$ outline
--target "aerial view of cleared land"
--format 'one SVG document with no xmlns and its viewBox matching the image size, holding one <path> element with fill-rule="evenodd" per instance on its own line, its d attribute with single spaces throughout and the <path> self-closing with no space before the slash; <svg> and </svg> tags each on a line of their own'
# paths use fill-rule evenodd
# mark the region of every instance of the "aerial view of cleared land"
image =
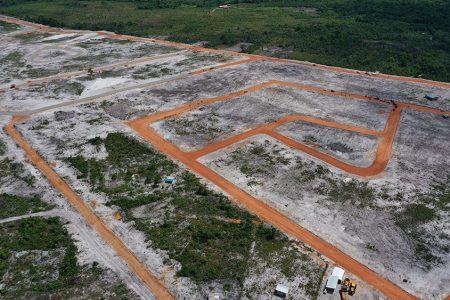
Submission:
<svg viewBox="0 0 450 300">
<path fill-rule="evenodd" d="M 405 77 L 341 68 L 361 66 L 348 64 L 321 65 L 337 57 L 319 58 L 313 63 L 285 58 L 305 59 L 294 49 L 286 56 L 262 52 L 263 44 L 251 43 L 252 51 L 224 48 L 226 43 L 212 45 L 176 43 L 193 41 L 185 37 L 166 39 L 167 32 L 146 32 L 146 38 L 112 32 L 121 28 L 92 28 L 87 25 L 75 26 L 70 16 L 52 27 L 6 16 L 8 10 L 20 9 L 21 1 L 6 1 L 0 17 L 0 262 L 0 299 L 375 299 L 450 299 L 450 92 L 448 60 L 424 78 L 415 75 L 424 66 L 416 65 L 397 73 L 416 77 Z M 78 10 L 101 3 L 72 1 L 73 9 Z M 320 10 L 301 8 L 308 18 L 320 17 Z M 47 17 L 25 19 L 49 23 Z M 38 9 L 42 2 L 25 3 Z M 448 51 L 435 58 L 445 60 Z"/>
</svg>

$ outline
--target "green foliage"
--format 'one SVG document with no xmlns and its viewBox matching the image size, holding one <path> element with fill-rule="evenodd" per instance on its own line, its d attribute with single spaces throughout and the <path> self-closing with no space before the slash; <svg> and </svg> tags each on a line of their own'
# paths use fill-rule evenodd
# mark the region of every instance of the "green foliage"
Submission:
<svg viewBox="0 0 450 300">
<path fill-rule="evenodd" d="M 336 180 L 326 177 L 327 183 L 324 189 L 327 196 L 329 200 L 338 203 L 349 203 L 356 206 L 361 207 L 373 206 L 375 199 L 375 192 L 374 188 L 370 187 L 367 182 L 356 180 L 352 180 L 348 182 L 341 180 Z"/>
<path fill-rule="evenodd" d="M 100 162 L 94 159 L 86 159 L 81 156 L 71 157 L 67 158 L 67 161 L 80 172 L 79 178 L 88 178 L 92 184 L 98 185 L 104 185 L 104 180 L 103 173 L 104 165 Z"/>
<path fill-rule="evenodd" d="M 132 188 L 133 182 L 133 175 L 136 179 L 142 179 L 145 184 L 151 184 L 155 186 L 160 183 L 164 174 L 171 174 L 176 170 L 176 166 L 161 155 L 156 153 L 151 149 L 136 141 L 120 133 L 111 133 L 104 139 L 97 137 L 88 141 L 88 143 L 97 146 L 104 145 L 108 153 L 107 158 L 103 160 L 87 159 L 81 156 L 67 157 L 66 161 L 80 172 L 78 178 L 87 180 L 100 191 L 112 196 L 116 195 L 121 196 L 125 193 L 138 194 L 136 189 Z"/>
<path fill-rule="evenodd" d="M 429 193 L 423 194 L 419 197 L 419 201 L 424 204 L 431 205 L 437 209 L 441 211 L 450 211 L 450 174 L 448 174 L 445 180 L 439 182 L 435 182 L 435 183 L 431 185 L 431 190 Z"/>
<path fill-rule="evenodd" d="M 4 285 L 0 293 L 0 299 L 25 299 L 32 294 L 35 299 L 67 299 L 82 294 L 87 299 L 101 299 L 100 295 L 109 299 L 127 299 L 129 292 L 123 284 L 112 281 L 109 275 L 106 280 L 102 276 L 102 270 L 96 263 L 91 267 L 78 265 L 76 255 L 77 250 L 67 231 L 62 225 L 60 219 L 56 217 L 46 218 L 38 218 L 34 217 L 0 225 L 0 277 Z M 12 255 L 17 252 L 21 252 L 20 256 Z M 8 276 L 2 276 L 7 270 Z M 48 253 L 43 255 L 42 251 Z M 99 295 L 97 290 L 101 291 Z"/>
<path fill-rule="evenodd" d="M 404 229 L 413 228 L 419 225 L 426 223 L 435 219 L 437 215 L 434 209 L 428 207 L 423 204 L 411 204 L 406 206 L 404 210 L 399 213 L 398 212 L 396 224 L 400 227 Z"/>
<path fill-rule="evenodd" d="M 59 272 L 61 277 L 62 276 L 66 281 L 70 281 L 77 273 L 79 273 L 80 269 L 79 265 L 77 263 L 76 252 L 76 247 L 72 244 L 66 248 L 66 252 L 64 257 L 59 267 Z"/>
<path fill-rule="evenodd" d="M 29 218 L 20 220 L 12 223 L 8 223 L 0 226 L 0 254 L 2 258 L 0 265 L 0 277 L 3 273 L 7 268 L 7 258 L 11 255 L 12 251 L 39 250 L 49 250 L 67 246 L 69 242 L 67 231 L 60 225 L 59 218 L 55 217 L 45 219 L 43 218 Z"/>
<path fill-rule="evenodd" d="M 6 153 L 6 149 L 7 149 L 6 145 L 1 139 L 0 141 L 0 155 L 4 155 Z"/>
<path fill-rule="evenodd" d="M 4 158 L 6 159 L 0 160 L 0 176 L 4 178 L 5 177 L 12 176 L 17 179 L 21 180 L 28 184 L 28 186 L 33 186 L 35 179 L 32 175 L 22 176 L 25 171 L 22 163 L 18 162 L 16 162 L 13 160 L 9 158 Z"/>
<path fill-rule="evenodd" d="M 27 197 L 23 197 L 4 193 L 0 195 L 0 208 L 1 206 L 0 214 L 0 218 L 4 218 L 26 214 L 30 212 L 36 212 L 48 210 L 54 206 L 48 204 L 44 202 L 37 196 Z"/>
<path fill-rule="evenodd" d="M 140 1 L 75 1 L 71 0 L 39 1 L 1 0 L 0 12 L 57 27 L 63 26 L 81 29 L 106 30 L 143 36 L 154 35 L 167 35 L 172 40 L 190 43 L 208 40 L 210 48 L 245 42 L 254 44 L 246 51 L 254 53 L 262 53 L 264 47 L 278 46 L 281 50 L 273 55 L 311 61 L 318 63 L 411 76 L 417 76 L 450 82 L 450 2 L 437 0 L 383 0 L 379 1 L 361 0 L 307 0 L 299 2 L 292 0 L 277 1 L 269 0 L 224 1 L 233 4 L 233 9 L 211 11 L 220 3 L 210 0 L 162 0 Z M 307 12 L 304 7 L 315 9 L 316 13 L 312 14 Z"/>
<path fill-rule="evenodd" d="M 82 177 L 107 194 L 110 198 L 108 205 L 119 206 L 128 222 L 132 220 L 138 230 L 145 233 L 147 238 L 156 248 L 166 250 L 170 258 L 180 262 L 182 267 L 177 275 L 188 277 L 197 282 L 204 282 L 223 279 L 232 280 L 242 283 L 250 267 L 249 260 L 255 258 L 251 251 L 253 243 L 257 244 L 256 257 L 264 259 L 270 256 L 277 256 L 281 260 L 270 260 L 274 267 L 280 266 L 286 276 L 292 277 L 297 269 L 292 263 L 297 260 L 310 260 L 290 248 L 290 241 L 277 230 L 258 223 L 254 216 L 230 202 L 224 195 L 211 191 L 193 174 L 186 172 L 177 175 L 177 183 L 165 189 L 161 181 L 163 175 L 178 171 L 177 167 L 163 156 L 120 133 L 110 133 L 105 139 L 93 138 L 87 142 L 98 147 L 104 145 L 108 153 L 107 159 L 95 162 L 101 165 L 99 176 L 105 178 L 103 186 L 91 176 L 92 170 L 92 161 L 79 157 L 68 158 L 68 162 L 80 171 Z M 161 212 L 163 220 L 156 224 L 145 218 L 135 217 L 133 213 L 134 208 L 150 205 L 148 209 L 155 204 L 163 204 L 171 209 Z M 158 183 L 151 185 L 145 184 L 143 178 L 150 178 L 150 183 Z M 127 179 L 131 173 L 135 179 Z M 262 151 L 255 150 L 255 156 Z"/>
<path fill-rule="evenodd" d="M 15 24 L 2 21 L 0 21 L 0 33 L 6 33 L 14 31 L 19 29 L 19 26 Z M 0 0 L 0 4 L 2 3 Z"/>
</svg>

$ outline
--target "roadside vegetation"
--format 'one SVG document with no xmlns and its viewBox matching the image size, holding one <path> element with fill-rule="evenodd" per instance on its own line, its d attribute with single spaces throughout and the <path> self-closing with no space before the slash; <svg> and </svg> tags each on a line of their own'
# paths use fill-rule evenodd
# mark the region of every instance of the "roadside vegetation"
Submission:
<svg viewBox="0 0 450 300">
<path fill-rule="evenodd" d="M 170 258 L 182 264 L 177 276 L 188 277 L 198 283 L 205 283 L 217 280 L 232 282 L 242 287 L 246 279 L 255 267 L 263 263 L 266 267 L 275 269 L 289 279 L 299 276 L 306 276 L 306 282 L 302 288 L 308 297 L 314 298 L 318 292 L 322 267 L 306 255 L 299 252 L 298 247 L 279 231 L 261 222 L 254 216 L 229 201 L 224 195 L 211 191 L 195 176 L 188 172 L 180 170 L 177 166 L 160 154 L 121 133 L 110 133 L 105 139 L 95 138 L 88 142 L 100 148 L 105 147 L 108 153 L 107 158 L 100 160 L 78 156 L 67 158 L 67 162 L 78 170 L 79 178 L 88 181 L 94 191 L 105 193 L 109 199 L 108 205 L 119 208 L 125 221 L 133 221 L 135 228 L 145 233 L 147 238 L 155 248 L 165 250 Z M 168 175 L 176 176 L 177 181 L 173 184 L 164 183 L 163 178 Z"/>
<path fill-rule="evenodd" d="M 17 162 L 14 158 L 7 156 L 7 146 L 0 138 L 0 185 L 6 185 L 11 184 L 16 181 L 21 181 L 25 183 L 28 187 L 33 187 L 35 182 L 35 178 L 25 170 L 24 166 L 21 162 Z"/>
<path fill-rule="evenodd" d="M 32 213 L 49 210 L 54 207 L 53 206 L 44 202 L 37 196 L 26 197 L 3 193 L 4 194 L 0 194 L 0 207 L 2 208 L 0 211 L 0 219 Z"/>
<path fill-rule="evenodd" d="M 19 29 L 20 27 L 18 25 L 2 21 L 0 21 L 0 33 L 7 33 L 12 32 Z"/>
<path fill-rule="evenodd" d="M 310 61 L 324 64 L 403 75 L 450 81 L 450 2 L 437 0 L 426 1 L 400 0 L 333 0 L 275 1 L 271 0 L 251 1 L 170 0 L 130 1 L 91 1 L 69 0 L 43 1 L 13 0 L 1 0 L 0 13 L 54 26 L 96 30 L 106 30 L 141 36 L 164 36 L 171 40 L 192 43 L 206 40 L 209 47 L 217 48 L 244 43 L 250 43 L 245 51 Z M 232 8 L 225 10 L 216 9 L 217 4 L 230 3 Z"/>
<path fill-rule="evenodd" d="M 137 298 L 117 279 L 106 279 L 106 270 L 99 267 L 97 263 L 89 266 L 79 266 L 76 256 L 77 250 L 70 236 L 58 217 L 49 218 L 29 218 L 0 225 L 0 276 L 2 284 L 0 290 L 0 299 L 79 299 L 81 294 L 86 299 L 122 299 Z"/>
</svg>

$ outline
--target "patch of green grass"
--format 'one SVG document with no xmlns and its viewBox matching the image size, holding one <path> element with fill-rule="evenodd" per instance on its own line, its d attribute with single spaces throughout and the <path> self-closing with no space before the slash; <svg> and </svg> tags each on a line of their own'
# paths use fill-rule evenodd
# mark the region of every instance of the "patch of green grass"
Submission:
<svg viewBox="0 0 450 300">
<path fill-rule="evenodd" d="M 39 40 L 50 36 L 51 35 L 47 33 L 35 32 L 27 32 L 29 33 L 19 34 L 18 34 L 13 37 L 24 43 L 27 43 L 37 41 Z"/>
<path fill-rule="evenodd" d="M 397 214 L 397 219 L 396 224 L 403 229 L 413 228 L 417 226 L 431 221 L 438 217 L 434 209 L 430 208 L 423 204 L 408 204 L 402 211 Z"/>
<path fill-rule="evenodd" d="M 62 227 L 58 217 L 46 218 L 29 218 L 20 220 L 16 222 L 8 223 L 0 226 L 0 251 L 2 258 L 2 264 L 0 267 L 0 275 L 2 275 L 8 268 L 7 260 L 14 251 L 41 250 L 47 250 L 56 249 L 62 247 L 66 247 L 70 244 L 70 240 L 67 231 Z M 76 268 L 76 266 L 71 267 Z"/>
<path fill-rule="evenodd" d="M 16 179 L 24 181 L 29 186 L 33 186 L 35 181 L 35 179 L 32 175 L 28 175 L 24 176 L 23 173 L 25 172 L 23 164 L 19 162 L 13 161 L 13 160 L 9 158 L 4 158 L 6 159 L 0 160 L 0 174 L 2 178 L 6 178 L 9 176 L 11 176 Z"/>
<path fill-rule="evenodd" d="M 370 187 L 368 183 L 361 181 L 357 180 L 353 180 L 346 182 L 343 180 L 336 180 L 330 177 L 325 177 L 327 182 L 326 184 L 321 186 L 321 192 L 327 196 L 329 201 L 342 204 L 347 203 L 361 208 L 366 207 L 371 207 L 375 206 L 376 194 L 374 188 Z"/>
<path fill-rule="evenodd" d="M 88 299 L 101 299 L 100 295 L 110 299 L 125 299 L 130 293 L 121 283 L 109 278 L 105 279 L 101 270 L 98 266 L 80 266 L 77 261 L 77 250 L 70 236 L 58 217 L 41 218 L 32 217 L 0 225 L 0 275 L 3 285 L 0 291 L 0 299 L 24 299 L 33 294 L 33 298 L 42 299 L 66 299 L 81 294 Z M 97 297 L 98 292 L 102 292 Z"/>
<path fill-rule="evenodd" d="M 7 33 L 15 31 L 19 29 L 20 27 L 21 26 L 12 23 L 1 21 L 0 22 L 0 33 Z"/>
<path fill-rule="evenodd" d="M 78 178 L 89 180 L 90 184 L 98 190 L 112 196 L 120 196 L 125 193 L 135 195 L 137 195 L 138 190 L 133 187 L 134 181 L 141 181 L 145 184 L 149 184 L 155 186 L 161 182 L 163 176 L 174 172 L 176 168 L 174 164 L 167 160 L 162 155 L 158 154 L 151 149 L 132 139 L 120 133 L 110 133 L 105 139 L 95 138 L 87 142 L 97 146 L 103 144 L 109 154 L 105 160 L 87 159 L 81 156 L 67 157 L 66 161 L 80 172 Z"/>
<path fill-rule="evenodd" d="M 0 219 L 5 218 L 13 216 L 17 216 L 26 214 L 30 212 L 35 213 L 33 212 L 46 211 L 54 207 L 42 201 L 39 197 L 35 196 L 29 197 L 25 197 L 8 194 L 2 193 L 4 194 L 0 194 L 0 207 L 2 208 L 0 212 Z"/>
<path fill-rule="evenodd" d="M 0 64 L 12 64 L 16 66 L 20 66 L 24 64 L 23 58 L 23 54 L 22 53 L 18 51 L 8 53 L 5 57 L 0 58 Z"/>
<path fill-rule="evenodd" d="M 418 202 L 435 207 L 438 211 L 450 211 L 450 173 L 444 180 L 437 182 L 431 185 L 431 191 L 427 193 L 419 195 Z"/>
</svg>

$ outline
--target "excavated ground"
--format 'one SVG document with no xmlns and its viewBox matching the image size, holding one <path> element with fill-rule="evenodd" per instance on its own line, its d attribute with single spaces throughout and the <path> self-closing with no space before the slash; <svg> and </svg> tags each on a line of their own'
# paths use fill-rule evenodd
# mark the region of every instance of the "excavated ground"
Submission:
<svg viewBox="0 0 450 300">
<path fill-rule="evenodd" d="M 380 137 L 373 133 L 384 129 L 394 101 L 417 104 L 450 112 L 450 88 L 364 76 L 280 61 L 258 60 L 242 63 L 242 58 L 219 53 L 205 53 L 152 43 L 117 40 L 93 33 L 44 33 L 23 27 L 0 30 L 0 42 L 8 46 L 0 50 L 0 63 L 6 71 L 0 75 L 0 105 L 2 111 L 12 110 L 25 115 L 37 109 L 43 110 L 17 126 L 28 141 L 82 197 L 115 233 L 169 288 L 176 297 L 202 297 L 211 292 L 223 293 L 230 298 L 271 297 L 272 284 L 288 280 L 298 300 L 309 297 L 303 286 L 320 278 L 314 271 L 326 260 L 298 262 L 298 266 L 312 272 L 288 278 L 274 266 L 264 269 L 263 262 L 255 260 L 238 293 L 236 281 L 217 281 L 199 284 L 185 277 L 175 276 L 182 266 L 174 260 L 168 265 L 168 253 L 151 246 L 145 233 L 133 227 L 134 222 L 162 224 L 165 219 L 147 220 L 144 215 L 154 216 L 154 208 L 167 217 L 174 207 L 163 203 L 158 206 L 142 206 L 130 211 L 133 222 L 116 218 L 118 206 L 107 206 L 110 199 L 106 192 L 99 192 L 91 182 L 82 179 L 68 158 L 78 156 L 91 161 L 102 161 L 109 155 L 103 146 L 92 144 L 99 139 L 105 139 L 109 133 L 119 132 L 141 139 L 123 121 L 168 110 L 196 100 L 222 96 L 273 81 L 279 82 L 253 91 L 224 99 L 151 124 L 158 134 L 185 151 L 192 151 L 286 116 L 299 115 L 370 129 L 373 135 L 328 127 L 303 121 L 288 122 L 274 129 L 278 133 L 357 167 L 368 167 L 373 161 Z M 399 128 L 394 140 L 392 154 L 384 171 L 370 178 L 364 178 L 345 172 L 301 151 L 293 149 L 265 134 L 259 134 L 199 158 L 201 162 L 243 190 L 267 203 L 309 230 L 405 290 L 418 297 L 442 299 L 449 294 L 450 211 L 448 205 L 450 178 L 450 124 L 449 119 L 435 113 L 411 110 L 402 106 Z M 121 261 L 110 257 L 102 261 L 141 296 L 145 293 L 135 277 L 130 277 Z M 359 299 L 376 299 L 378 293 L 360 283 Z M 61 70 L 72 73 L 47 83 L 39 77 L 56 75 Z M 338 91 L 372 97 L 371 101 L 339 96 Z M 24 183 L 10 182 L 0 188 L 11 191 L 23 188 Z M 291 83 L 327 89 L 327 93 L 295 87 Z M 84 100 L 94 102 L 76 107 L 64 102 Z M 423 97 L 433 92 L 438 100 L 429 101 Z M 234 64 L 225 68 L 207 69 L 225 63 Z M 336 293 L 319 299 L 337 298 Z M 183 224 L 188 224 L 196 216 L 190 216 Z M 38 172 L 29 165 L 24 164 L 38 176 Z M 102 251 L 112 251 L 102 244 Z M 44 197 L 48 190 L 41 188 Z"/>
</svg>

